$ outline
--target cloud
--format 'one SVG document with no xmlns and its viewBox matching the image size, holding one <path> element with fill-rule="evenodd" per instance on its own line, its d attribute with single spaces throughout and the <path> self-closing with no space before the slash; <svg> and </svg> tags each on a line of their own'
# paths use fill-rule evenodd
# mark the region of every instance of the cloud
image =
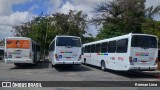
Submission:
<svg viewBox="0 0 160 90">
<path fill-rule="evenodd" d="M 69 2 L 66 2 L 62 7 L 58 9 L 58 12 L 67 13 L 70 11 L 68 10 L 76 10 L 75 6 Z"/>
<path fill-rule="evenodd" d="M 12 27 L 6 26 L 0 26 L 0 39 L 5 38 L 7 36 L 14 36 L 14 33 L 10 32 L 14 29 Z"/>
<path fill-rule="evenodd" d="M 151 6 L 156 6 L 160 5 L 160 0 L 146 0 L 145 5 L 146 9 L 147 8 Z"/>
<path fill-rule="evenodd" d="M 24 22 L 30 21 L 32 18 L 32 14 L 31 14 L 28 12 L 17 12 L 13 13 L 8 16 L 1 16 L 0 19 L 0 33 L 1 39 L 3 36 L 3 38 L 7 36 L 13 36 L 14 35 L 14 31 L 12 27 L 13 26 L 19 25 Z"/>
<path fill-rule="evenodd" d="M 18 4 L 23 4 L 32 0 L 0 0 L 0 38 L 3 38 L 7 36 L 13 36 L 14 34 L 15 33 L 10 31 L 14 31 L 12 27 L 12 26 L 19 25 L 23 22 L 25 22 L 31 19 L 32 17 L 30 13 L 26 11 L 27 12 L 13 12 L 12 10 L 12 6 Z"/>
<path fill-rule="evenodd" d="M 57 0 L 59 1 L 55 0 L 51 0 L 53 5 L 54 7 L 55 5 L 54 9 L 53 8 L 51 9 L 50 7 L 50 10 L 54 10 L 52 11 L 55 12 L 57 12 L 68 13 L 69 10 L 75 10 L 79 11 L 80 10 L 87 14 L 89 19 L 93 17 L 94 15 L 93 10 L 94 12 L 94 8 L 96 7 L 96 5 L 103 1 L 109 2 L 107 1 L 113 1 L 111 0 L 66 0 L 64 3 L 63 0 Z M 146 8 L 153 5 L 154 6 L 160 5 L 160 1 L 158 0 L 146 0 L 145 7 L 146 5 Z M 88 32 L 91 33 L 92 33 L 93 36 L 97 36 L 95 35 L 99 32 L 97 32 L 97 28 L 94 26 L 90 25 L 89 28 Z M 155 16 L 154 19 L 159 20 L 160 20 L 160 17 L 159 16 Z"/>
<path fill-rule="evenodd" d="M 62 0 L 51 0 L 45 5 L 49 6 L 48 9 L 49 14 L 50 13 L 54 13 L 59 11 L 57 10 L 61 7 L 60 6 L 64 4 L 64 1 Z"/>
<path fill-rule="evenodd" d="M 8 16 L 1 16 L 0 19 L 0 25 L 6 25 L 13 26 L 21 24 L 23 22 L 29 21 L 31 18 L 32 17 L 29 12 L 16 12 Z"/>
<path fill-rule="evenodd" d="M 29 8 L 28 12 L 31 12 L 36 9 L 40 8 L 41 7 L 37 5 L 33 5 L 33 6 Z"/>
<path fill-rule="evenodd" d="M 23 22 L 27 22 L 27 21 L 31 20 L 33 15 L 32 12 L 33 11 L 38 8 L 40 8 L 42 7 L 38 5 L 34 5 L 27 10 L 29 11 L 19 12 L 14 12 L 12 11 L 12 7 L 13 5 L 24 4 L 28 2 L 34 1 L 32 0 L 0 0 L 0 37 L 11 36 L 14 34 L 12 33 L 11 32 L 12 28 L 11 27 L 15 25 L 19 25 Z M 113 1 L 111 0 L 44 0 L 44 4 L 46 4 L 48 8 L 48 13 L 52 13 L 50 14 L 57 12 L 68 13 L 68 12 L 70 9 L 79 11 L 80 10 L 87 14 L 89 18 L 92 18 L 94 15 L 93 11 L 97 4 L 103 1 Z M 152 5 L 155 6 L 160 5 L 160 1 L 158 0 L 146 0 L 146 4 L 145 2 L 146 8 Z M 95 36 L 97 33 L 97 28 L 94 26 L 90 25 L 89 28 L 88 32 L 93 34 Z M 155 16 L 156 21 L 157 20 L 160 20 L 160 18 L 159 16 Z"/>
<path fill-rule="evenodd" d="M 21 4 L 32 0 L 0 0 L 0 16 L 4 15 L 2 16 L 9 15 L 12 13 L 12 5 L 17 4 Z"/>
<path fill-rule="evenodd" d="M 68 13 L 69 11 L 70 10 L 83 11 L 83 13 L 88 15 L 88 18 L 92 18 L 94 16 L 93 11 L 95 6 L 96 8 L 96 4 L 100 3 L 102 0 L 66 0 L 64 3 L 64 0 L 50 0 L 51 5 L 49 6 L 51 6 L 48 11 L 50 12 L 48 13 L 53 13 L 57 12 Z M 92 33 L 94 37 L 96 34 L 94 33 L 97 33 L 97 30 L 95 26 L 93 26 L 89 25 L 89 28 L 88 33 Z M 112 1 L 110 0 L 105 0 L 108 1 Z"/>
<path fill-rule="evenodd" d="M 154 6 L 155 7 L 159 5 L 160 5 L 160 0 L 146 0 L 145 7 L 146 8 L 151 7 L 149 6 Z M 153 18 L 158 21 L 160 21 L 160 15 L 155 15 Z"/>
</svg>

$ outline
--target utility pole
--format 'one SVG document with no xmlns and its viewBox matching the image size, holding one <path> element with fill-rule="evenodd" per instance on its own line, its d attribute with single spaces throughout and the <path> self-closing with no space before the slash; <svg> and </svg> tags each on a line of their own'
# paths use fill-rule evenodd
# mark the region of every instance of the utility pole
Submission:
<svg viewBox="0 0 160 90">
<path fill-rule="evenodd" d="M 47 23 L 46 32 L 45 39 L 44 52 L 44 61 L 45 59 L 45 53 L 46 55 L 45 51 L 47 39 L 47 35 L 48 27 L 48 15 L 47 17 Z"/>
</svg>

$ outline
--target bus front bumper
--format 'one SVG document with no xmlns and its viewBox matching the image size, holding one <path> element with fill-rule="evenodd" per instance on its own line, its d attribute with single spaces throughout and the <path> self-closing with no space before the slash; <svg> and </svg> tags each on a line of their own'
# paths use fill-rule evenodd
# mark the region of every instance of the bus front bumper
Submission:
<svg viewBox="0 0 160 90">
<path fill-rule="evenodd" d="M 22 59 L 17 59 L 13 60 L 12 58 L 12 60 L 8 59 L 5 59 L 5 63 L 32 63 L 34 62 L 30 59 L 24 59 L 26 60 Z"/>
<path fill-rule="evenodd" d="M 55 64 L 70 64 L 77 65 L 81 64 L 81 61 L 56 61 Z"/>
</svg>

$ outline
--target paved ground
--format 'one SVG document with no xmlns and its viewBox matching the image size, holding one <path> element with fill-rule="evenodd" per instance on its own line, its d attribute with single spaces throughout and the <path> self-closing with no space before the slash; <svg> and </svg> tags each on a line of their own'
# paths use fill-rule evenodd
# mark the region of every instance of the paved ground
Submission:
<svg viewBox="0 0 160 90">
<path fill-rule="evenodd" d="M 108 70 L 106 72 L 102 71 L 97 67 L 92 66 L 88 65 L 87 66 L 83 65 L 70 67 L 57 67 L 53 68 L 48 62 L 48 61 L 43 62 L 39 62 L 36 66 L 29 66 L 17 68 L 12 64 L 6 64 L 2 61 L 0 61 L 0 81 L 6 81 L 10 80 L 15 81 L 160 81 L 160 73 L 159 71 L 145 72 L 120 72 Z M 57 88 L 24 88 L 27 90 L 33 89 L 33 90 L 37 89 L 41 90 L 46 89 L 51 90 L 49 89 L 62 90 L 76 90 L 74 89 L 83 90 L 106 90 L 116 89 L 115 87 L 92 87 L 74 87 L 70 88 L 64 87 L 59 87 Z M 148 90 L 152 89 L 155 90 L 159 88 L 151 88 L 129 87 L 121 87 L 117 89 L 123 89 L 129 90 L 130 89 L 137 90 L 141 89 Z M 5 88 L 0 88 L 0 90 L 2 90 L 7 89 Z M 13 90 L 17 90 L 17 88 L 11 88 Z M 10 89 L 10 88 L 6 88 L 8 89 Z"/>
</svg>

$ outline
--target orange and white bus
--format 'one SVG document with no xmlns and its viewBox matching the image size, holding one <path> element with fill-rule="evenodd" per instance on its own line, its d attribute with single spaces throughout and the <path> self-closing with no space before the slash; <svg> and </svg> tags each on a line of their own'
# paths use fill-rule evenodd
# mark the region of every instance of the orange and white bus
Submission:
<svg viewBox="0 0 160 90">
<path fill-rule="evenodd" d="M 38 43 L 34 41 L 30 38 L 24 37 L 7 37 L 5 40 L 5 63 L 14 63 L 16 67 L 17 66 L 20 66 L 26 64 L 24 63 L 35 64 L 40 60 L 40 47 Z"/>
</svg>

